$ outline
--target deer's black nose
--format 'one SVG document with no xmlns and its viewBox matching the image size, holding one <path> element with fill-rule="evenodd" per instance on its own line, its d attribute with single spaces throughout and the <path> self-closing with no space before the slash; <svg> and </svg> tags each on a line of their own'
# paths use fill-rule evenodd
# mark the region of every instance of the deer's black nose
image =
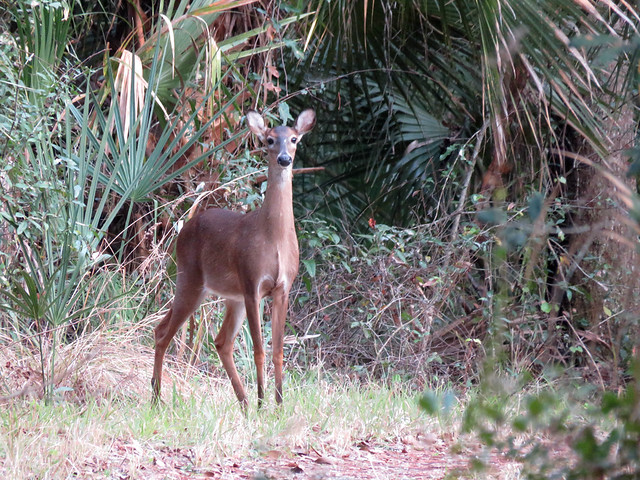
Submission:
<svg viewBox="0 0 640 480">
<path fill-rule="evenodd" d="M 289 166 L 292 162 L 292 158 L 287 154 L 282 154 L 277 157 L 277 161 L 280 166 L 285 167 Z"/>
</svg>

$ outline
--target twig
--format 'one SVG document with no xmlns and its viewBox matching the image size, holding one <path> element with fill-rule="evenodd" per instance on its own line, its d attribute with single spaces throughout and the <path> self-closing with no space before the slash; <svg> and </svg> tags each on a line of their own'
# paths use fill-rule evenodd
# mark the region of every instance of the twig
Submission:
<svg viewBox="0 0 640 480">
<path fill-rule="evenodd" d="M 294 175 L 300 174 L 313 173 L 323 171 L 326 167 L 310 167 L 306 168 L 301 168 L 292 170 Z M 257 177 L 253 183 L 255 186 L 259 185 L 267 180 L 267 175 L 264 174 Z"/>
<path fill-rule="evenodd" d="M 460 219 L 467 199 L 470 183 L 480 151 L 489 122 L 485 120 L 485 122 L 480 130 L 477 134 L 476 142 L 464 180 L 459 202 L 458 207 L 453 215 L 453 224 L 450 237 L 452 242 L 454 241 L 458 233 Z M 444 263 L 445 267 L 449 264 L 452 249 L 448 249 L 446 254 Z"/>
<path fill-rule="evenodd" d="M 606 389 L 603 378 L 601 374 L 600 369 L 597 364 L 591 353 L 579 335 L 570 321 L 567 321 L 566 324 L 570 327 L 576 338 L 580 344 L 587 354 L 594 366 L 601 384 L 602 391 L 605 391 Z"/>
</svg>

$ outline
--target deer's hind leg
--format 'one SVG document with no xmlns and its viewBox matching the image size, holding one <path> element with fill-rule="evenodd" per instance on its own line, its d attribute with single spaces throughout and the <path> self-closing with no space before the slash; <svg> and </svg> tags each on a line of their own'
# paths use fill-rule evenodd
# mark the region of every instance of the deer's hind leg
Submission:
<svg viewBox="0 0 640 480">
<path fill-rule="evenodd" d="M 225 302 L 225 313 L 223 323 L 214 341 L 219 357 L 230 380 L 235 393 L 243 409 L 246 410 L 248 403 L 243 383 L 237 371 L 233 357 L 234 345 L 235 339 L 239 331 L 245 316 L 245 307 L 244 302 L 240 301 L 227 299 Z"/>
<path fill-rule="evenodd" d="M 156 327 L 154 332 L 155 336 L 155 350 L 153 376 L 151 381 L 152 385 L 152 399 L 153 403 L 157 403 L 160 399 L 163 362 L 166 351 L 171 341 L 180 327 L 195 311 L 200 304 L 206 293 L 204 288 L 201 283 L 195 282 L 189 282 L 187 278 L 179 277 L 177 284 L 175 297 L 172 306 L 169 311 Z"/>
</svg>

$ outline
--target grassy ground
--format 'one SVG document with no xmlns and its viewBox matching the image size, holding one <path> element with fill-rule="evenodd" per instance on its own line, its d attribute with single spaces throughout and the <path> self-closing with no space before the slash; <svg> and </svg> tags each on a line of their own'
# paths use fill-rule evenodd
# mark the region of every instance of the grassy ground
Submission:
<svg viewBox="0 0 640 480">
<path fill-rule="evenodd" d="M 288 387 L 285 406 L 279 410 L 269 404 L 262 412 L 251 411 L 246 418 L 241 414 L 227 383 L 200 378 L 192 382 L 193 387 L 189 392 L 173 391 L 158 410 L 151 409 L 147 397 L 98 400 L 90 397 L 83 404 L 62 401 L 47 406 L 41 400 L 23 401 L 1 408 L 2 430 L 0 434 L 0 477 L 5 478 L 67 478 L 71 476 L 103 478 L 147 478 L 144 471 L 169 460 L 177 452 L 187 452 L 188 461 L 183 467 L 184 473 L 210 469 L 212 465 L 225 467 L 248 458 L 290 456 L 297 452 L 313 452 L 322 457 L 340 456 L 359 443 L 367 442 L 377 445 L 396 442 L 404 436 L 416 436 L 429 430 L 429 425 L 410 396 L 373 386 L 365 388 L 338 386 L 321 381 L 298 381 Z"/>
<path fill-rule="evenodd" d="M 409 392 L 403 385 L 357 384 L 342 377 L 330 378 L 320 367 L 300 375 L 290 373 L 285 380 L 285 400 L 282 408 L 275 407 L 271 390 L 263 410 L 256 411 L 254 393 L 247 417 L 243 416 L 228 381 L 220 371 L 209 373 L 171 359 L 166 363 L 162 405 L 156 410 L 150 404 L 151 348 L 140 343 L 140 338 L 150 334 L 150 323 L 131 327 L 83 335 L 80 340 L 57 350 L 55 400 L 46 404 L 40 395 L 39 355 L 6 337 L 0 345 L 0 374 L 3 398 L 0 407 L 0 478 L 25 479 L 91 478 L 287 478 L 350 478 L 387 478 L 439 478 L 467 464 L 464 454 L 470 450 L 457 446 L 462 456 L 454 458 L 451 447 L 457 443 L 456 426 L 443 424 L 426 416 L 417 405 L 418 392 Z M 412 475 L 406 468 L 416 469 Z"/>
</svg>

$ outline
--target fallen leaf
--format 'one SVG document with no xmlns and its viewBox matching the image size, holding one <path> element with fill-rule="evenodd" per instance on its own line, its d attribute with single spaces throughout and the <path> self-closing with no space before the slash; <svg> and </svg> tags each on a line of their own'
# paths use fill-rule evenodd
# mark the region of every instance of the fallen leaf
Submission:
<svg viewBox="0 0 640 480">
<path fill-rule="evenodd" d="M 281 77 L 280 76 L 278 69 L 274 66 L 272 65 L 268 65 L 267 68 L 269 74 L 277 78 Z"/>
<path fill-rule="evenodd" d="M 371 446 L 366 441 L 362 441 L 356 444 L 357 448 L 364 451 L 371 452 Z"/>
<path fill-rule="evenodd" d="M 337 464 L 337 460 L 333 458 L 321 456 L 314 460 L 317 464 L 329 465 L 333 465 Z"/>
<path fill-rule="evenodd" d="M 281 458 L 284 454 L 283 452 L 276 450 L 269 450 L 263 453 L 264 457 L 272 459 L 276 459 Z"/>
<path fill-rule="evenodd" d="M 265 82 L 263 85 L 264 88 L 268 91 L 272 91 L 280 94 L 281 88 L 274 85 L 273 82 Z"/>
<path fill-rule="evenodd" d="M 401 438 L 401 442 L 406 445 L 413 445 L 417 443 L 417 438 L 411 435 L 406 435 Z"/>
<path fill-rule="evenodd" d="M 297 464 L 293 464 L 295 465 L 291 467 L 291 472 L 294 473 L 302 473 L 304 472 L 303 468 L 302 468 Z"/>
</svg>

